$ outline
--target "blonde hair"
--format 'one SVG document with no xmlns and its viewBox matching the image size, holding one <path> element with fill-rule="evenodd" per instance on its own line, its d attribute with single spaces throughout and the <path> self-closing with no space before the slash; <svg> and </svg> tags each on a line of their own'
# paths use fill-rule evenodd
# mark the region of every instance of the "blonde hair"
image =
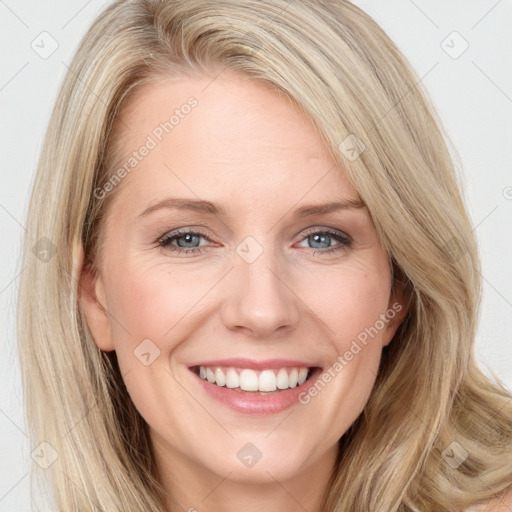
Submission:
<svg viewBox="0 0 512 512">
<path fill-rule="evenodd" d="M 394 44 L 371 18 L 360 9 L 345 0 L 219 0 L 215 2 L 136 0 L 115 2 L 99 16 L 85 36 L 69 68 L 50 121 L 30 201 L 18 309 L 18 337 L 27 421 L 35 445 L 47 441 L 56 451 L 58 459 L 45 470 L 58 510 L 164 511 L 163 490 L 158 481 L 146 425 L 128 396 L 114 353 L 104 353 L 96 347 L 79 306 L 77 291 L 81 262 L 97 269 L 101 251 L 101 226 L 119 186 L 102 200 L 92 193 L 114 174 L 115 138 L 114 122 L 128 95 L 164 77 L 175 75 L 214 76 L 211 70 L 227 68 L 266 83 L 287 94 L 305 112 L 366 205 L 393 264 L 395 278 L 406 288 L 410 309 L 389 347 L 384 350 L 378 378 L 364 411 L 340 441 L 339 457 L 322 505 L 324 511 L 453 511 L 490 498 L 511 488 L 512 458 L 512 398 L 500 382 L 492 383 L 475 365 L 474 342 L 481 287 L 478 255 L 470 223 L 462 201 L 446 137 L 420 81 Z M 366 147 L 357 159 L 348 158 L 341 148 L 349 135 Z M 468 457 L 454 469 L 444 454 L 455 447 L 467 451 Z M 35 257 L 33 247 L 49 249 L 43 257 Z M 34 463 L 34 474 L 42 469 Z"/>
</svg>

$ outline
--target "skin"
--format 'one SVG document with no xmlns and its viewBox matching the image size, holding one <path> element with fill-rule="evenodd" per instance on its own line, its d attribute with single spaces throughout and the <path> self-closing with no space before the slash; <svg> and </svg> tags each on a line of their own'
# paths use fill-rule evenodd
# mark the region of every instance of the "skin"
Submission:
<svg viewBox="0 0 512 512">
<path fill-rule="evenodd" d="M 217 77 L 166 79 L 131 96 L 116 127 L 121 165 L 167 115 L 193 95 L 199 103 L 118 186 L 102 235 L 105 244 L 98 273 L 82 270 L 81 303 L 96 344 L 104 351 L 116 350 L 123 378 L 133 402 L 149 426 L 161 482 L 184 510 L 227 512 L 242 509 L 246 511 L 317 511 L 337 454 L 337 442 L 360 413 L 372 390 L 383 347 L 390 342 L 405 313 L 405 301 L 392 285 L 388 260 L 366 206 L 301 218 L 293 216 L 293 210 L 304 205 L 359 198 L 307 118 L 296 105 L 272 88 L 226 70 Z M 300 359 L 327 370 L 358 336 L 398 301 L 403 308 L 310 403 L 267 416 L 248 416 L 229 409 L 207 396 L 187 366 L 200 360 L 234 357 Z M 214 201 L 224 206 L 227 215 L 216 215 L 163 208 L 141 218 L 137 217 L 148 207 L 169 196 Z M 177 228 L 202 229 L 210 239 L 200 238 L 201 254 L 176 254 L 155 241 Z M 133 353 L 143 339 L 151 339 L 161 354 L 147 367 Z M 250 235 L 264 251 L 250 264 L 237 254 L 236 247 Z M 251 469 L 243 466 L 236 454 L 247 442 L 255 444 L 263 456 Z M 332 236 L 317 246 L 306 231 L 321 233 L 327 228 L 350 235 L 351 246 L 343 246 Z M 325 254 L 330 244 L 340 249 Z"/>
</svg>

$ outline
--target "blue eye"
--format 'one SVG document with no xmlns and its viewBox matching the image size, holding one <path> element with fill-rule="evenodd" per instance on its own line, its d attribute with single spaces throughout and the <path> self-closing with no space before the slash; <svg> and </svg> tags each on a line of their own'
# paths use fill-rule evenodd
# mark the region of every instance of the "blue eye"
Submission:
<svg viewBox="0 0 512 512">
<path fill-rule="evenodd" d="M 165 235 L 158 240 L 159 246 L 167 248 L 174 252 L 181 253 L 181 252 L 192 253 L 202 252 L 203 250 L 202 246 L 194 245 L 202 238 L 211 241 L 206 234 L 199 231 L 179 231 L 169 236 Z M 175 240 L 178 242 L 178 246 L 171 245 Z"/>
<path fill-rule="evenodd" d="M 341 232 L 326 230 L 321 231 L 317 230 L 313 230 L 306 234 L 305 240 L 312 244 L 312 254 L 321 254 L 330 253 L 341 249 L 345 249 L 351 246 L 352 242 L 351 238 L 347 235 Z M 333 238 L 338 243 L 334 246 L 331 241 Z"/>
<path fill-rule="evenodd" d="M 187 254 L 200 253 L 204 252 L 208 246 L 200 243 L 202 238 L 211 242 L 210 238 L 204 233 L 200 231 L 195 231 L 181 230 L 172 234 L 162 236 L 157 240 L 158 245 L 178 254 L 183 253 Z M 313 230 L 305 234 L 302 240 L 308 241 L 313 246 L 308 248 L 312 254 L 324 254 L 339 250 L 345 249 L 351 246 L 352 240 L 349 236 L 342 232 L 327 230 Z M 332 240 L 334 239 L 337 243 L 333 245 Z M 176 241 L 176 245 L 172 244 Z"/>
</svg>

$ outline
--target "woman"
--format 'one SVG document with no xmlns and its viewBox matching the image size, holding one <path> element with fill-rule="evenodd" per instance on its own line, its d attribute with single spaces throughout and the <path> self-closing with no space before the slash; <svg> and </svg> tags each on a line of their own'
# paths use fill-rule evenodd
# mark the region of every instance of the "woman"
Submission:
<svg viewBox="0 0 512 512">
<path fill-rule="evenodd" d="M 502 384 L 490 382 L 476 367 L 473 348 L 480 292 L 479 265 L 475 242 L 437 117 L 410 66 L 382 30 L 361 10 L 345 1 L 163 1 L 118 1 L 102 13 L 86 35 L 69 69 L 51 120 L 31 200 L 19 305 L 19 342 L 28 420 L 45 461 L 34 466 L 47 472 L 59 510 L 158 511 L 304 510 L 319 511 L 456 511 L 512 508 L 512 400 Z"/>
</svg>

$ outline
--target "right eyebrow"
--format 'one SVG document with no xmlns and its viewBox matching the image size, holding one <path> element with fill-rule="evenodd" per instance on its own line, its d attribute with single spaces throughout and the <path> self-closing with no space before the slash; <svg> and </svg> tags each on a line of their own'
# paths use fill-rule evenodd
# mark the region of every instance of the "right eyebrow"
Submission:
<svg viewBox="0 0 512 512">
<path fill-rule="evenodd" d="M 153 205 L 146 208 L 138 217 L 144 217 L 155 211 L 165 208 L 174 209 L 192 210 L 201 213 L 205 213 L 213 215 L 226 215 L 225 209 L 220 205 L 216 203 L 204 200 L 200 200 L 180 198 L 167 198 Z"/>
</svg>

